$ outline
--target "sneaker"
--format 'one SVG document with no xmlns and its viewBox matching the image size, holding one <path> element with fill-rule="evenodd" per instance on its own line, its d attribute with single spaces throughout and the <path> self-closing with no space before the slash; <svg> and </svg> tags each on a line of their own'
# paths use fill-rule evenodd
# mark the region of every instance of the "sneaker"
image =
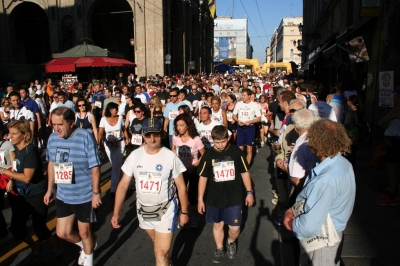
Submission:
<svg viewBox="0 0 400 266">
<path fill-rule="evenodd" d="M 383 199 L 379 199 L 375 202 L 379 205 L 382 206 L 396 206 L 397 204 L 397 200 L 395 199 L 392 200 L 388 198 L 381 198 Z"/>
<path fill-rule="evenodd" d="M 272 199 L 271 201 L 273 205 L 278 205 L 279 201 L 279 200 L 275 198 L 276 199 Z"/>
<path fill-rule="evenodd" d="M 224 253 L 224 248 L 220 248 L 219 250 L 218 247 L 214 253 L 213 258 L 213 260 L 212 258 L 213 263 L 218 264 L 222 262 L 223 261 Z"/>
<path fill-rule="evenodd" d="M 230 260 L 233 260 L 235 257 L 237 251 L 237 247 L 235 242 L 231 243 L 230 244 L 227 240 L 227 255 Z"/>
<path fill-rule="evenodd" d="M 192 217 L 190 223 L 190 227 L 193 228 L 198 228 L 199 226 L 199 217 Z"/>
<path fill-rule="evenodd" d="M 382 198 L 389 198 L 389 193 L 387 192 L 383 192 L 385 193 L 381 193 L 380 196 Z M 395 199 L 398 200 L 400 200 L 400 194 L 398 193 L 395 194 Z"/>
<path fill-rule="evenodd" d="M 80 255 L 78 259 L 78 265 L 84 265 L 85 255 L 83 248 L 82 248 L 80 252 Z M 97 246 L 97 244 L 99 243 L 95 242 L 94 250 L 96 250 Z"/>
<path fill-rule="evenodd" d="M 273 193 L 274 198 L 278 199 L 279 197 L 280 196 L 276 193 Z"/>
<path fill-rule="evenodd" d="M 263 143 L 262 141 L 260 145 L 262 149 L 264 146 L 264 142 Z"/>
</svg>

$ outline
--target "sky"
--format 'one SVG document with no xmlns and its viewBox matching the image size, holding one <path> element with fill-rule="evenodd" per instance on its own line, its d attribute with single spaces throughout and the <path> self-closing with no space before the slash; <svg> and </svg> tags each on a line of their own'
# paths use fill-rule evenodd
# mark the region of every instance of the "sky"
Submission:
<svg viewBox="0 0 400 266">
<path fill-rule="evenodd" d="M 233 18 L 248 18 L 248 33 L 250 37 L 250 42 L 253 47 L 253 58 L 257 58 L 261 65 L 265 60 L 265 49 L 269 46 L 271 37 L 276 27 L 277 29 L 283 17 L 289 17 L 302 16 L 303 12 L 303 0 L 222 0 L 216 0 L 216 12 L 217 16 L 233 16 Z"/>
</svg>

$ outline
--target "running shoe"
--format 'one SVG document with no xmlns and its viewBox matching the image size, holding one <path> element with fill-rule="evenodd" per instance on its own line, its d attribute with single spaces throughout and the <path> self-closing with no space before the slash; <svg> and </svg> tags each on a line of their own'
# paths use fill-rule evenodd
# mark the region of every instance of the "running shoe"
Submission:
<svg viewBox="0 0 400 266">
<path fill-rule="evenodd" d="M 83 248 L 82 248 L 80 252 L 80 255 L 78 259 L 78 265 L 84 265 L 85 258 L 85 254 Z M 96 250 L 97 246 L 97 244 L 99 243 L 95 242 L 94 250 Z"/>
<path fill-rule="evenodd" d="M 235 242 L 231 243 L 230 244 L 228 240 L 227 243 L 227 255 L 230 260 L 233 260 L 235 258 L 237 250 L 237 247 Z"/>
<path fill-rule="evenodd" d="M 381 193 L 380 196 L 382 198 L 389 198 L 389 193 L 387 192 L 383 192 L 385 193 Z M 398 193 L 395 194 L 395 199 L 398 200 L 400 200 L 400 194 Z"/>
<path fill-rule="evenodd" d="M 392 199 L 394 200 L 387 198 L 381 198 L 383 199 L 379 199 L 375 202 L 379 205 L 382 206 L 396 206 L 398 202 L 397 201 L 396 199 Z"/>
<path fill-rule="evenodd" d="M 218 247 L 214 253 L 213 258 L 213 260 L 212 258 L 213 263 L 218 264 L 222 262 L 223 261 L 224 253 L 224 248 L 220 248 L 219 250 Z"/>
</svg>

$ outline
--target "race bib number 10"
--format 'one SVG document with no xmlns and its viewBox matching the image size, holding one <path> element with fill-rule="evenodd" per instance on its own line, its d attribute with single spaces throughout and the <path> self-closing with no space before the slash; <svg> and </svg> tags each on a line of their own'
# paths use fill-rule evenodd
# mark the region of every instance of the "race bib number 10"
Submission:
<svg viewBox="0 0 400 266">
<path fill-rule="evenodd" d="M 161 189 L 161 184 L 162 186 L 161 179 L 162 173 L 154 172 L 150 172 L 140 171 L 139 174 L 138 186 L 141 193 L 148 194 L 159 194 Z"/>
<path fill-rule="evenodd" d="M 234 162 L 232 161 L 227 161 L 223 162 L 220 162 L 214 163 L 214 181 L 218 182 L 222 182 L 235 180 L 235 169 Z"/>
<path fill-rule="evenodd" d="M 55 183 L 71 184 L 72 182 L 73 166 L 72 162 L 69 162 L 65 163 L 54 163 L 55 181 Z"/>
</svg>

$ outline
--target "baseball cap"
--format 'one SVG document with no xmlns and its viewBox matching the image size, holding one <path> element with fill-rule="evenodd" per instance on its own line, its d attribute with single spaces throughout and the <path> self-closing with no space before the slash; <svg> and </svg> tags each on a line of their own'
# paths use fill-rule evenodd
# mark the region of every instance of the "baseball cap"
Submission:
<svg viewBox="0 0 400 266">
<path fill-rule="evenodd" d="M 162 125 L 161 120 L 160 120 L 157 118 L 147 118 L 143 121 L 143 124 L 142 128 L 143 134 L 150 133 L 160 133 L 162 130 Z"/>
<path fill-rule="evenodd" d="M 42 90 L 38 90 L 34 93 L 37 95 L 39 95 L 43 94 L 43 91 Z"/>
</svg>

